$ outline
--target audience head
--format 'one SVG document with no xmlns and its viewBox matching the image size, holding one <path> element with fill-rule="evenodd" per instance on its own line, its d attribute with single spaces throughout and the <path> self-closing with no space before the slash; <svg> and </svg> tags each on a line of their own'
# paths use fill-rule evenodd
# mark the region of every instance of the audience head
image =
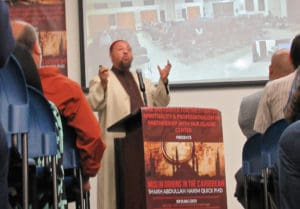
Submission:
<svg viewBox="0 0 300 209">
<path fill-rule="evenodd" d="M 271 63 L 269 67 L 269 80 L 273 80 L 287 75 L 293 72 L 295 68 L 293 66 L 290 60 L 290 53 L 288 49 L 281 49 L 279 50 L 278 50 L 273 54 L 271 59 Z"/>
<path fill-rule="evenodd" d="M 110 56 L 113 66 L 119 69 L 125 70 L 129 70 L 130 67 L 133 59 L 131 46 L 130 46 L 128 42 L 124 40 L 117 40 L 112 43 L 110 47 Z"/>
<path fill-rule="evenodd" d="M 292 63 L 295 69 L 300 65 L 300 34 L 299 34 L 293 39 L 290 51 L 290 55 Z"/>
<path fill-rule="evenodd" d="M 26 22 L 17 20 L 18 21 L 13 21 L 11 22 L 11 26 L 14 38 L 18 44 L 21 44 L 27 48 L 31 53 L 33 59 L 38 69 L 41 65 L 41 56 L 42 54 L 40 46 L 36 29 L 30 24 Z"/>
</svg>

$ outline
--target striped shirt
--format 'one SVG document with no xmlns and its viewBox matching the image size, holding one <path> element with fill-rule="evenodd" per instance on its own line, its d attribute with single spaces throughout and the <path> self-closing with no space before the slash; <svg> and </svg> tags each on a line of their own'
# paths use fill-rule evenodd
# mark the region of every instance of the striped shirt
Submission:
<svg viewBox="0 0 300 209">
<path fill-rule="evenodd" d="M 276 121 L 284 118 L 284 109 L 286 106 L 290 92 L 292 84 L 296 75 L 296 71 L 284 77 L 268 82 L 264 89 L 263 95 L 260 100 L 256 116 L 254 124 L 254 130 L 260 133 L 264 133 L 269 126 Z"/>
</svg>

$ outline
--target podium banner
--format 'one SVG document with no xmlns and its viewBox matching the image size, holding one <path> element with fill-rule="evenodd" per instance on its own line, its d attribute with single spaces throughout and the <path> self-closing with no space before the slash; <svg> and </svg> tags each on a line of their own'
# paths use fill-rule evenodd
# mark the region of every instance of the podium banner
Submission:
<svg viewBox="0 0 300 209">
<path fill-rule="evenodd" d="M 219 111 L 214 109 L 192 108 L 159 108 L 142 108 L 142 119 L 144 146 L 145 177 L 147 209 L 187 209 L 191 208 L 212 209 L 227 209 L 224 152 L 221 115 Z"/>
</svg>

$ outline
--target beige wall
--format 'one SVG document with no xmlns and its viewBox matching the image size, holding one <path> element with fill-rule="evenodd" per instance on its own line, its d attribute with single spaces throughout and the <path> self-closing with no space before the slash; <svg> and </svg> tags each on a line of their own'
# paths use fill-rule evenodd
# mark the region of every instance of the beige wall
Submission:
<svg viewBox="0 0 300 209">
<path fill-rule="evenodd" d="M 226 179 L 227 193 L 227 201 L 228 209 L 242 209 L 242 208 L 233 196 L 235 188 L 234 174 L 241 165 L 241 151 L 245 140 L 239 128 L 237 121 L 238 111 L 240 102 L 243 96 L 250 94 L 261 88 L 261 87 L 252 88 L 242 87 L 237 87 L 233 88 L 201 88 L 185 90 L 171 90 L 171 102 L 170 106 L 199 107 L 204 107 L 215 108 L 222 112 L 223 137 L 225 150 Z M 66 0 L 67 37 L 68 49 L 68 61 L 69 77 L 75 81 L 80 82 L 80 67 L 79 44 L 78 19 L 78 8 L 77 1 L 71 0 Z M 96 190 L 96 178 L 92 179 L 91 202 L 91 208 L 96 208 L 95 202 L 97 197 Z M 75 205 L 70 205 L 72 209 Z"/>
</svg>

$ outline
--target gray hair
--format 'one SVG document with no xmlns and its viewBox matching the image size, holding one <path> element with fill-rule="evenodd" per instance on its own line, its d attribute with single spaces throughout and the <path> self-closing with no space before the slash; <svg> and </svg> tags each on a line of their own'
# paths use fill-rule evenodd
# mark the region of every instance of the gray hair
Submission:
<svg viewBox="0 0 300 209">
<path fill-rule="evenodd" d="M 36 41 L 38 40 L 37 33 L 36 29 L 30 24 L 26 22 L 22 21 L 13 21 L 17 24 L 23 24 L 24 26 L 24 28 L 21 33 L 16 36 L 18 37 L 15 37 L 16 42 L 22 44 L 28 48 L 30 50 L 32 50 Z"/>
</svg>

